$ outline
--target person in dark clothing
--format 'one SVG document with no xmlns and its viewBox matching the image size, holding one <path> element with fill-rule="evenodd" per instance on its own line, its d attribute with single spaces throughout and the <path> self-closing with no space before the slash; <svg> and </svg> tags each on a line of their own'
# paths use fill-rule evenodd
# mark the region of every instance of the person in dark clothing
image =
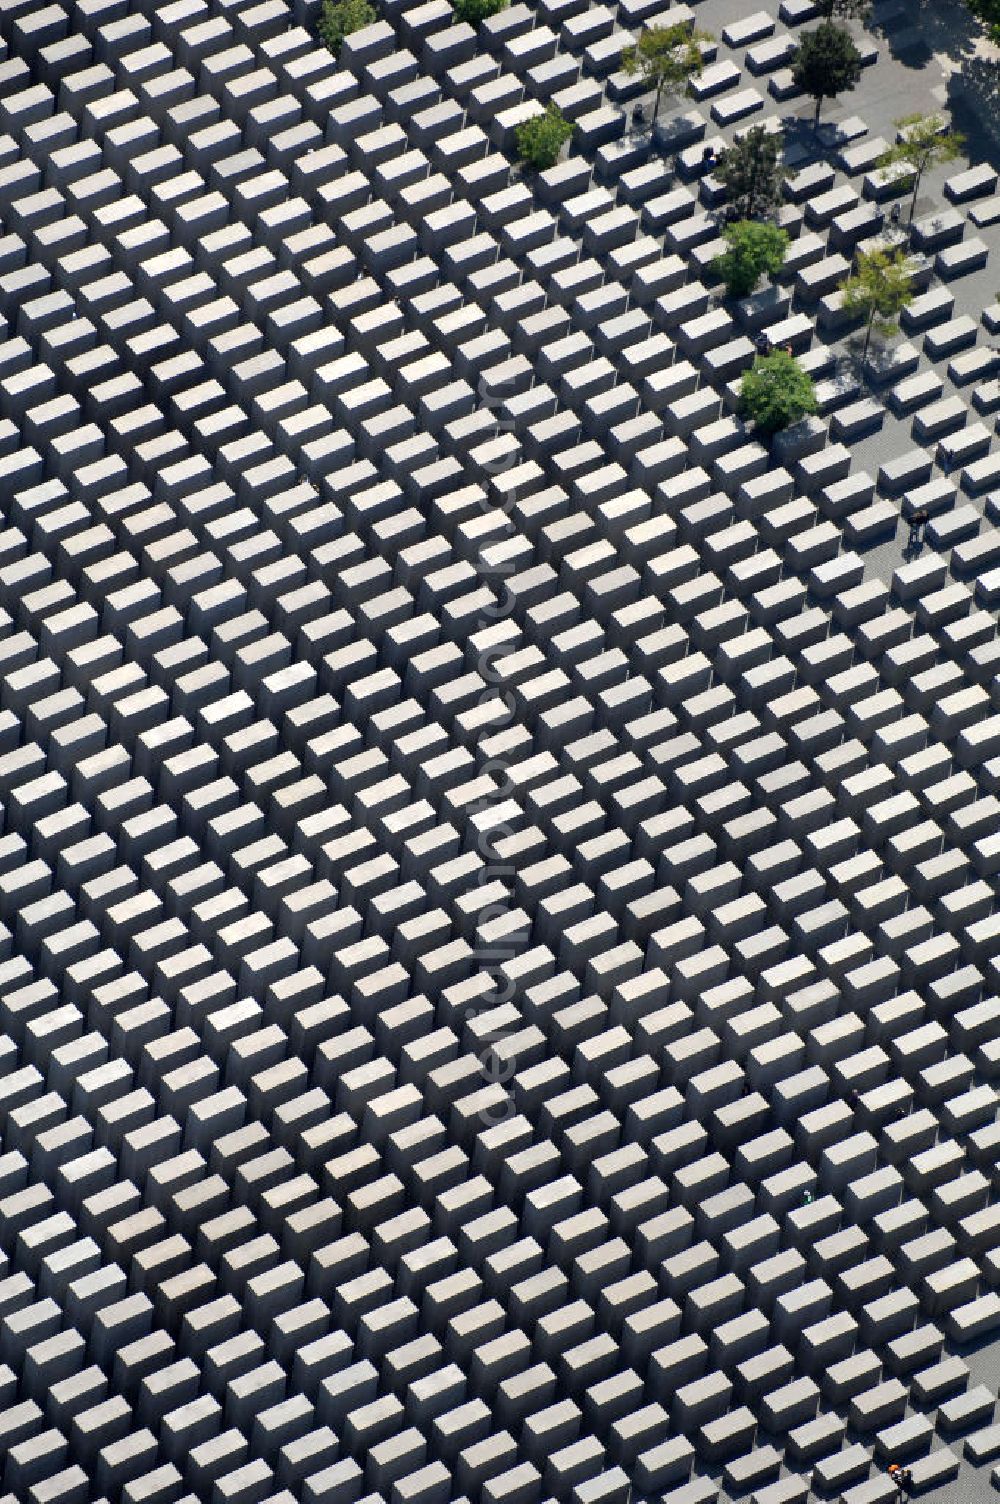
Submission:
<svg viewBox="0 0 1000 1504">
<path fill-rule="evenodd" d="M 928 520 L 928 513 L 924 508 L 919 508 L 910 515 L 908 549 L 915 550 L 919 548 L 923 540 L 923 530 Z"/>
</svg>

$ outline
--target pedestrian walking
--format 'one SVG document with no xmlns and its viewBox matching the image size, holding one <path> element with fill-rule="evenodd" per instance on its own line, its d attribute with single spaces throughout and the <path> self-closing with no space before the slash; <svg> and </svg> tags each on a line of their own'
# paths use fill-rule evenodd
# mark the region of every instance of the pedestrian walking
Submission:
<svg viewBox="0 0 1000 1504">
<path fill-rule="evenodd" d="M 928 512 L 922 508 L 918 508 L 910 515 L 908 548 L 912 550 L 918 549 L 923 541 L 922 532 L 928 520 Z"/>
</svg>

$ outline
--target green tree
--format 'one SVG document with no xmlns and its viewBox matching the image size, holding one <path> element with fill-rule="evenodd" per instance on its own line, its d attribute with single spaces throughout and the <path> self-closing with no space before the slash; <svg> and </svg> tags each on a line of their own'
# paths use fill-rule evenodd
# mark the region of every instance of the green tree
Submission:
<svg viewBox="0 0 1000 1504">
<path fill-rule="evenodd" d="M 885 336 L 896 332 L 898 316 L 913 298 L 914 291 L 911 273 L 904 251 L 898 249 L 893 252 L 876 250 L 858 255 L 857 272 L 840 284 L 844 307 L 847 312 L 863 316 L 867 320 L 863 357 L 867 356 L 873 329 Z"/>
<path fill-rule="evenodd" d="M 1000 43 L 1000 0 L 966 0 L 966 5 L 974 17 L 983 22 L 991 39 L 995 42 Z"/>
<path fill-rule="evenodd" d="M 761 216 L 772 210 L 780 201 L 782 183 L 788 171 L 779 161 L 783 144 L 783 134 L 769 132 L 763 125 L 757 125 L 748 130 L 740 139 L 722 150 L 712 174 L 723 183 L 731 200 L 742 218 Z"/>
<path fill-rule="evenodd" d="M 531 118 L 517 126 L 515 134 L 518 154 L 528 166 L 537 170 L 543 170 L 554 165 L 564 144 L 572 135 L 573 126 L 555 105 L 549 104 L 545 112 Z"/>
<path fill-rule="evenodd" d="M 912 221 L 922 174 L 932 166 L 952 161 L 959 156 L 964 145 L 964 137 L 960 134 L 946 130 L 947 122 L 943 114 L 933 113 L 928 115 L 917 114 L 903 117 L 894 122 L 901 133 L 896 143 L 879 157 L 877 166 L 885 170 L 882 175 L 884 181 L 889 175 L 888 169 L 901 164 L 909 168 L 913 177 L 913 188 L 908 218 Z"/>
<path fill-rule="evenodd" d="M 325 0 L 318 22 L 318 33 L 320 38 L 334 55 L 338 55 L 345 37 L 375 21 L 378 17 L 375 8 L 366 0 Z"/>
<path fill-rule="evenodd" d="M 506 7 L 508 0 L 452 0 L 453 9 L 457 19 L 476 28 L 485 20 L 499 13 Z"/>
<path fill-rule="evenodd" d="M 649 87 L 655 89 L 654 118 L 658 113 L 663 90 L 673 91 L 686 83 L 691 74 L 700 74 L 703 67 L 701 43 L 713 40 L 709 33 L 697 31 L 687 21 L 668 26 L 655 25 L 645 28 L 634 45 L 622 51 L 622 69 L 629 75 L 640 74 Z"/>
<path fill-rule="evenodd" d="M 762 273 L 773 277 L 779 272 L 784 261 L 789 241 L 788 233 L 771 224 L 745 220 L 725 228 L 723 233 L 729 248 L 714 259 L 712 266 L 722 278 L 731 296 L 742 297 L 752 292 Z"/>
<path fill-rule="evenodd" d="M 812 380 L 793 356 L 781 350 L 770 355 L 756 358 L 752 367 L 743 372 L 739 402 L 741 414 L 752 419 L 759 430 L 770 436 L 818 409 Z"/>
<path fill-rule="evenodd" d="M 850 33 L 847 29 L 828 20 L 823 22 L 814 30 L 803 34 L 793 61 L 793 80 L 797 87 L 816 100 L 815 122 L 818 123 L 822 102 L 854 88 L 860 77 L 862 69 L 861 57 Z"/>
</svg>

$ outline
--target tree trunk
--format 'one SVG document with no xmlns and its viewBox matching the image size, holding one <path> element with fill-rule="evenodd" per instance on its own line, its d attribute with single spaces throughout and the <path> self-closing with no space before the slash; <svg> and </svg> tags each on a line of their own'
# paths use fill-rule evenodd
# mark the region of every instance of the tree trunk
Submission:
<svg viewBox="0 0 1000 1504">
<path fill-rule="evenodd" d="M 664 81 L 662 77 L 658 80 L 654 101 L 654 109 L 653 116 L 654 122 L 658 117 L 662 93 L 664 85 Z"/>
<path fill-rule="evenodd" d="M 863 352 L 863 361 L 867 359 L 869 349 L 875 311 L 874 306 L 870 312 L 866 333 L 866 337 Z"/>
<path fill-rule="evenodd" d="M 814 130 L 818 127 L 822 101 L 822 95 L 817 96 L 814 118 Z"/>
<path fill-rule="evenodd" d="M 919 169 L 916 175 L 912 197 L 909 212 L 909 224 L 912 225 L 921 177 L 921 173 Z"/>
</svg>

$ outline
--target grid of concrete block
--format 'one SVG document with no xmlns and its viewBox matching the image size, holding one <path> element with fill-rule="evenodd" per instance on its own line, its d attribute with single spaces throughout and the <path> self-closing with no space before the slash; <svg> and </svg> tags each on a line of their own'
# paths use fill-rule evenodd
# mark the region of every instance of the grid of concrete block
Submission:
<svg viewBox="0 0 1000 1504">
<path fill-rule="evenodd" d="M 890 352 L 862 370 L 845 342 L 839 283 L 858 249 L 895 233 L 878 129 L 846 100 L 812 137 L 789 63 L 814 0 L 512 4 L 474 32 L 443 0 L 391 1 L 334 56 L 316 41 L 316 0 L 0 0 L 0 1485 L 4 1504 L 893 1504 L 893 1460 L 937 1499 L 975 1499 L 1000 1456 L 995 1410 L 1000 1326 L 1000 452 L 995 445 L 997 171 L 984 156 L 928 180 L 909 242 L 920 291 Z M 788 264 L 776 284 L 732 307 L 712 273 L 725 197 L 703 154 L 757 123 L 786 132 Z M 760 331 L 797 351 L 817 381 L 821 411 L 765 450 L 737 415 L 738 384 Z M 666 102 L 659 123 L 621 55 L 646 24 L 690 18 L 716 32 L 689 98 Z M 552 100 L 577 127 L 560 164 L 534 177 L 516 167 L 515 129 Z M 872 105 L 911 7 L 881 1 L 860 39 Z M 904 553 L 913 508 L 930 514 L 924 547 Z"/>
</svg>

